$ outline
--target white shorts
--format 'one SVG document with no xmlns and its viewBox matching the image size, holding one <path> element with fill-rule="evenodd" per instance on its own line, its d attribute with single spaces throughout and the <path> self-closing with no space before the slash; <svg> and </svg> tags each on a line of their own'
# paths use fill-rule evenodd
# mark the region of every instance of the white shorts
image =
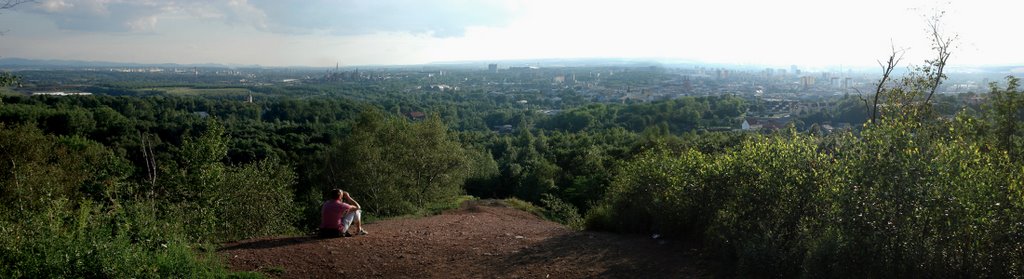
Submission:
<svg viewBox="0 0 1024 279">
<path fill-rule="evenodd" d="M 361 220 L 361 210 L 358 210 L 347 213 L 342 220 L 343 228 L 342 233 L 347 232 L 348 232 L 349 228 L 353 221 L 357 219 Z"/>
</svg>

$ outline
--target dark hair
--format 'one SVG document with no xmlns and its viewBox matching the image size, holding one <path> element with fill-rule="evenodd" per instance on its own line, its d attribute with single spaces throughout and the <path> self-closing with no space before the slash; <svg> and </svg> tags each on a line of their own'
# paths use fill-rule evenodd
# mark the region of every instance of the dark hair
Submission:
<svg viewBox="0 0 1024 279">
<path fill-rule="evenodd" d="M 343 191 L 340 189 L 336 189 L 333 189 L 328 192 L 327 197 L 330 199 L 340 199 L 342 195 Z"/>
</svg>

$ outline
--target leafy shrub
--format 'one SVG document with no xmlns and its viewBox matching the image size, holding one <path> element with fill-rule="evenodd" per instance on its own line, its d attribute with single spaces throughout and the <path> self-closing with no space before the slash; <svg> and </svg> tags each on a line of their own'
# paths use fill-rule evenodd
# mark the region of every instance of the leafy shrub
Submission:
<svg viewBox="0 0 1024 279">
<path fill-rule="evenodd" d="M 509 198 L 501 201 L 506 205 L 532 214 L 533 214 L 539 217 L 544 217 L 543 213 L 543 209 L 531 203 L 515 198 Z"/>
<path fill-rule="evenodd" d="M 298 210 L 293 201 L 292 186 L 295 182 L 295 175 L 293 171 L 275 160 L 271 159 L 243 166 L 230 168 L 225 174 L 225 178 L 218 191 L 222 194 L 217 207 L 218 225 L 215 231 L 218 239 L 233 240 L 261 236 L 294 232 L 292 225 L 297 219 Z"/>
<path fill-rule="evenodd" d="M 145 201 L 135 201 L 124 207 L 114 208 L 105 207 L 86 200 L 77 202 L 65 199 L 60 199 L 49 202 L 47 209 L 19 222 L 3 224 L 5 237 L 0 243 L 0 261 L 5 267 L 0 273 L 0 277 L 11 278 L 44 278 L 53 277 L 76 278 L 88 277 L 125 278 L 160 277 L 195 278 L 224 277 L 229 274 L 212 254 L 200 255 L 196 253 L 196 247 L 186 239 L 181 226 L 159 219 L 155 204 Z"/>
<path fill-rule="evenodd" d="M 465 202 L 478 200 L 478 198 L 473 196 L 467 195 L 461 195 L 454 199 L 445 202 L 432 204 L 427 206 L 426 209 L 425 214 L 431 214 L 429 215 L 439 214 L 447 210 L 457 209 L 461 207 Z"/>
<path fill-rule="evenodd" d="M 624 165 L 609 189 L 605 200 L 588 213 L 588 227 L 601 227 L 630 232 L 653 232 L 673 234 L 683 234 L 701 230 L 710 219 L 723 194 L 716 186 L 707 182 L 716 178 L 717 164 L 698 151 L 690 150 L 678 155 L 667 151 L 648 150 Z"/>
<path fill-rule="evenodd" d="M 469 162 L 465 151 L 458 142 L 453 140 L 439 118 L 434 117 L 414 124 L 406 119 L 383 115 L 379 112 L 366 112 L 354 127 L 351 135 L 343 142 L 334 146 L 325 155 L 317 178 L 324 189 L 341 188 L 352 193 L 369 212 L 383 216 L 393 216 L 411 214 L 427 209 L 431 204 L 451 202 L 462 194 L 462 185 L 469 173 Z"/>
<path fill-rule="evenodd" d="M 825 220 L 833 225 L 835 239 L 840 245 L 830 253 L 821 250 L 816 257 L 839 259 L 831 268 L 835 274 L 859 274 L 873 277 L 908 276 L 940 277 L 979 276 L 1005 277 L 1022 273 L 1020 250 L 1024 248 L 1020 232 L 1019 195 L 1010 190 L 1020 181 L 1019 164 L 1011 162 L 1005 153 L 985 152 L 986 144 L 973 142 L 959 132 L 945 134 L 941 140 L 928 138 L 926 129 L 935 129 L 904 122 L 883 122 L 862 133 L 863 140 L 850 146 L 842 167 L 850 170 L 850 177 L 845 187 L 836 188 L 831 198 L 834 212 Z M 823 262 L 811 257 L 810 261 Z M 963 118 L 955 121 L 970 121 Z"/>
<path fill-rule="evenodd" d="M 685 237 L 695 235 L 706 240 L 708 250 L 723 257 L 731 275 L 747 277 L 873 278 L 928 277 L 1019 277 L 1024 275 L 1024 166 L 999 147 L 997 140 L 977 135 L 988 127 L 962 114 L 955 119 L 932 122 L 917 122 L 904 119 L 885 119 L 864 129 L 858 137 L 848 134 L 825 138 L 797 135 L 756 136 L 747 139 L 739 146 L 711 156 L 694 150 L 678 153 L 661 150 L 648 150 L 624 164 L 602 203 L 595 205 L 587 216 L 587 227 L 630 232 L 652 232 Z"/>
<path fill-rule="evenodd" d="M 193 181 L 197 179 L 216 184 L 203 187 L 182 186 L 165 188 L 158 195 L 152 185 L 142 187 L 127 181 L 132 168 L 127 162 L 100 144 L 75 136 L 51 136 L 31 126 L 5 127 L 0 124 L 0 161 L 5 161 L 0 179 L 0 237 L 0 278 L 29 278 L 49 277 L 92 278 L 150 278 L 154 277 L 201 278 L 252 275 L 229 273 L 212 253 L 211 243 L 196 240 L 228 239 L 290 231 L 292 211 L 290 186 L 295 176 L 290 170 L 272 161 L 227 169 L 215 175 L 187 171 L 171 181 Z M 215 156 L 204 163 L 217 167 Z M 166 181 L 156 186 L 169 186 Z"/>
<path fill-rule="evenodd" d="M 814 228 L 822 211 L 827 208 L 827 200 L 821 196 L 822 189 L 838 182 L 831 175 L 831 160 L 826 156 L 817 152 L 817 145 L 812 137 L 794 135 L 789 137 L 777 136 L 752 138 L 737 148 L 719 157 L 719 162 L 725 165 L 722 170 L 728 176 L 717 181 L 721 187 L 729 188 L 729 193 L 708 228 L 707 236 L 712 248 L 722 254 L 728 262 L 735 263 L 738 274 L 794 277 L 803 258 L 804 248 L 810 229 Z"/>
<path fill-rule="evenodd" d="M 76 137 L 60 137 L 44 135 L 42 131 L 32 126 L 19 126 L 8 128 L 0 123 L 0 157 L 3 161 L 0 173 L 0 207 L 9 213 L 34 212 L 43 209 L 52 198 L 68 198 L 75 199 L 86 196 L 98 199 L 104 198 L 123 185 L 123 180 L 129 172 L 124 160 L 115 156 L 101 145 Z"/>
<path fill-rule="evenodd" d="M 584 225 L 583 223 L 583 219 L 580 215 L 578 209 L 574 206 L 550 194 L 543 194 L 542 201 L 545 211 L 545 216 L 550 220 L 567 225 L 569 227 L 575 229 L 582 229 Z"/>
</svg>

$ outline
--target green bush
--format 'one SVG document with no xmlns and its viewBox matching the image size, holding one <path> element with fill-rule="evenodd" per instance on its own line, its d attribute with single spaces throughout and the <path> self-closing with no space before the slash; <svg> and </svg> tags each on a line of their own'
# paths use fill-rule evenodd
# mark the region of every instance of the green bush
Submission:
<svg viewBox="0 0 1024 279">
<path fill-rule="evenodd" d="M 566 225 L 571 228 L 579 230 L 584 227 L 583 219 L 580 215 L 578 209 L 574 206 L 550 194 L 544 194 L 541 200 L 543 204 L 545 215 L 548 219 Z"/>
<path fill-rule="evenodd" d="M 293 190 L 297 175 L 287 166 L 274 159 L 269 159 L 238 166 L 228 166 L 223 163 L 227 153 L 222 127 L 216 121 L 208 121 L 207 128 L 198 138 L 185 137 L 177 155 L 181 164 L 166 173 L 166 179 L 158 181 L 152 191 L 157 199 L 162 200 L 161 209 L 165 211 L 167 217 L 180 220 L 192 241 L 204 243 L 229 241 L 252 237 L 296 232 L 293 225 L 298 219 L 299 209 L 295 206 Z"/>
<path fill-rule="evenodd" d="M 503 199 L 502 201 L 505 205 L 533 214 L 539 217 L 544 217 L 543 209 L 529 202 L 514 198 Z"/>
<path fill-rule="evenodd" d="M 291 233 L 295 232 L 293 224 L 297 219 L 299 212 L 293 201 L 292 187 L 295 183 L 295 173 L 287 167 L 272 159 L 242 166 L 229 168 L 225 174 L 225 178 L 221 186 L 217 187 L 218 191 L 222 194 L 217 206 L 218 225 L 215 230 L 218 239 L 225 240 L 234 240 L 269 235 Z"/>
<path fill-rule="evenodd" d="M 903 122 L 883 122 L 862 133 L 863 140 L 849 147 L 848 155 L 840 161 L 851 174 L 844 187 L 835 189 L 831 198 L 833 211 L 826 220 L 838 234 L 833 236 L 840 245 L 830 254 L 822 250 L 815 256 L 839 260 L 831 268 L 835 274 L 859 274 L 874 277 L 896 277 L 919 276 L 929 277 L 966 276 L 1000 277 L 1021 276 L 1024 260 L 1019 252 L 1024 248 L 1020 215 L 1020 195 L 1012 190 L 1021 178 L 1020 165 L 1009 160 L 1006 153 L 982 151 L 991 148 L 988 143 L 973 142 L 956 130 L 937 139 L 926 138 L 926 128 Z M 823 262 L 811 257 L 810 261 Z"/>
<path fill-rule="evenodd" d="M 803 258 L 803 249 L 810 230 L 818 226 L 817 222 L 822 211 L 827 208 L 827 200 L 821 196 L 822 188 L 833 185 L 837 182 L 831 171 L 830 158 L 818 152 L 816 143 L 813 137 L 795 135 L 791 136 L 755 137 L 719 157 L 718 162 L 725 165 L 722 170 L 727 176 L 717 180 L 719 186 L 729 189 L 707 232 L 708 243 L 729 262 L 735 263 L 736 271 L 742 274 L 794 277 Z"/>
<path fill-rule="evenodd" d="M 584 229 L 604 231 L 615 231 L 619 229 L 616 225 L 615 219 L 618 215 L 614 212 L 615 208 L 612 204 L 602 202 L 591 206 L 589 211 L 587 211 L 583 217 L 584 225 Z"/>
<path fill-rule="evenodd" d="M 647 150 L 623 165 L 602 203 L 594 205 L 587 215 L 587 228 L 629 232 L 658 233 L 673 237 L 697 237 L 705 240 L 708 250 L 722 258 L 731 275 L 744 277 L 875 278 L 930 277 L 1024 277 L 1024 165 L 999 148 L 997 141 L 978 136 L 977 120 L 962 115 L 954 119 L 927 123 L 887 119 L 865 128 L 859 135 L 841 134 L 825 138 L 792 134 L 748 137 L 740 146 L 715 155 L 693 151 L 678 153 L 662 150 Z"/>
<path fill-rule="evenodd" d="M 154 277 L 195 278 L 249 276 L 253 274 L 231 274 L 217 259 L 210 244 L 196 239 L 228 239 L 289 231 L 292 213 L 290 188 L 294 177 L 290 170 L 272 161 L 233 168 L 206 181 L 217 181 L 219 185 L 202 188 L 177 187 L 178 191 L 165 191 L 157 196 L 151 187 L 141 187 L 127 180 L 131 170 L 131 165 L 100 144 L 77 137 L 46 135 L 32 126 L 5 127 L 0 124 L 0 161 L 4 162 L 0 177 L 0 253 L 0 278 L 150 278 Z M 211 230 L 198 230 L 194 220 L 212 221 Z M 193 200 L 171 195 L 184 193 L 206 200 Z M 216 192 L 217 188 L 230 188 L 228 192 Z"/>
<path fill-rule="evenodd" d="M 412 214 L 425 210 L 433 204 L 451 202 L 463 193 L 462 185 L 470 173 L 470 163 L 465 150 L 448 134 L 448 130 L 436 116 L 415 124 L 407 119 L 384 115 L 379 112 L 366 112 L 354 126 L 352 134 L 344 141 L 334 146 L 326 153 L 317 177 L 322 189 L 341 188 L 350 192 L 368 212 L 381 216 L 394 216 Z"/>
<path fill-rule="evenodd" d="M 58 198 L 76 199 L 83 197 L 89 197 L 100 200 L 119 190 L 123 185 L 129 171 L 127 163 L 99 144 L 77 137 L 60 137 L 44 135 L 42 131 L 32 126 L 6 127 L 0 123 L 0 158 L 3 162 L 0 169 L 0 208 L 12 214 L 42 210 L 51 199 Z"/>
<path fill-rule="evenodd" d="M 432 204 L 427 206 L 424 213 L 427 214 L 433 215 L 442 213 L 443 211 L 457 209 L 461 207 L 463 203 L 470 201 L 474 201 L 480 199 L 470 195 L 462 195 L 452 199 L 437 203 Z"/>
<path fill-rule="evenodd" d="M 631 232 L 652 232 L 670 234 L 691 234 L 702 230 L 712 217 L 724 193 L 722 188 L 710 182 L 718 178 L 716 174 L 720 165 L 699 151 L 691 150 L 678 154 L 662 150 L 648 150 L 624 165 L 608 190 L 606 199 L 588 213 L 588 227 L 613 228 L 617 230 Z"/>
<path fill-rule="evenodd" d="M 58 199 L 49 201 L 45 210 L 32 214 L 16 222 L 5 220 L 0 230 L 5 236 L 0 242 L 0 262 L 5 268 L 0 271 L 0 277 L 9 278 L 138 278 L 161 277 L 194 278 L 224 277 L 230 274 L 212 254 L 201 255 L 195 245 L 187 239 L 181 226 L 173 221 L 162 219 L 153 201 L 133 201 L 123 206 L 113 207 L 99 205 L 88 200 L 74 201 L 66 199 Z"/>
</svg>

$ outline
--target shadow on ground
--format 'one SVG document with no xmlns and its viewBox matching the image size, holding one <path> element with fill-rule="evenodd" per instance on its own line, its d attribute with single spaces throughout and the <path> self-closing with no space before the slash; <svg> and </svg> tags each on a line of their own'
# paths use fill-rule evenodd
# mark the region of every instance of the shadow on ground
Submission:
<svg viewBox="0 0 1024 279">
<path fill-rule="evenodd" d="M 637 235 L 627 237 L 599 232 L 588 232 L 584 231 L 553 237 L 533 246 L 505 256 L 501 260 L 503 268 L 496 270 L 497 274 L 513 274 L 526 276 L 537 275 L 539 271 L 550 272 L 552 277 L 563 272 L 555 267 L 564 266 L 581 267 L 575 273 L 582 272 L 582 277 L 613 278 L 634 278 L 641 275 L 645 278 L 698 278 L 713 277 L 709 274 L 703 274 L 701 270 L 695 263 L 699 262 L 698 244 L 679 242 L 668 240 L 658 240 Z M 538 267 L 524 269 L 524 267 Z"/>
<path fill-rule="evenodd" d="M 267 239 L 248 241 L 237 243 L 228 243 L 216 251 L 227 251 L 245 249 L 243 250 L 258 249 L 267 249 L 300 244 L 313 241 L 323 240 L 322 238 L 318 238 L 314 236 L 299 236 L 295 237 L 291 237 Z"/>
</svg>

